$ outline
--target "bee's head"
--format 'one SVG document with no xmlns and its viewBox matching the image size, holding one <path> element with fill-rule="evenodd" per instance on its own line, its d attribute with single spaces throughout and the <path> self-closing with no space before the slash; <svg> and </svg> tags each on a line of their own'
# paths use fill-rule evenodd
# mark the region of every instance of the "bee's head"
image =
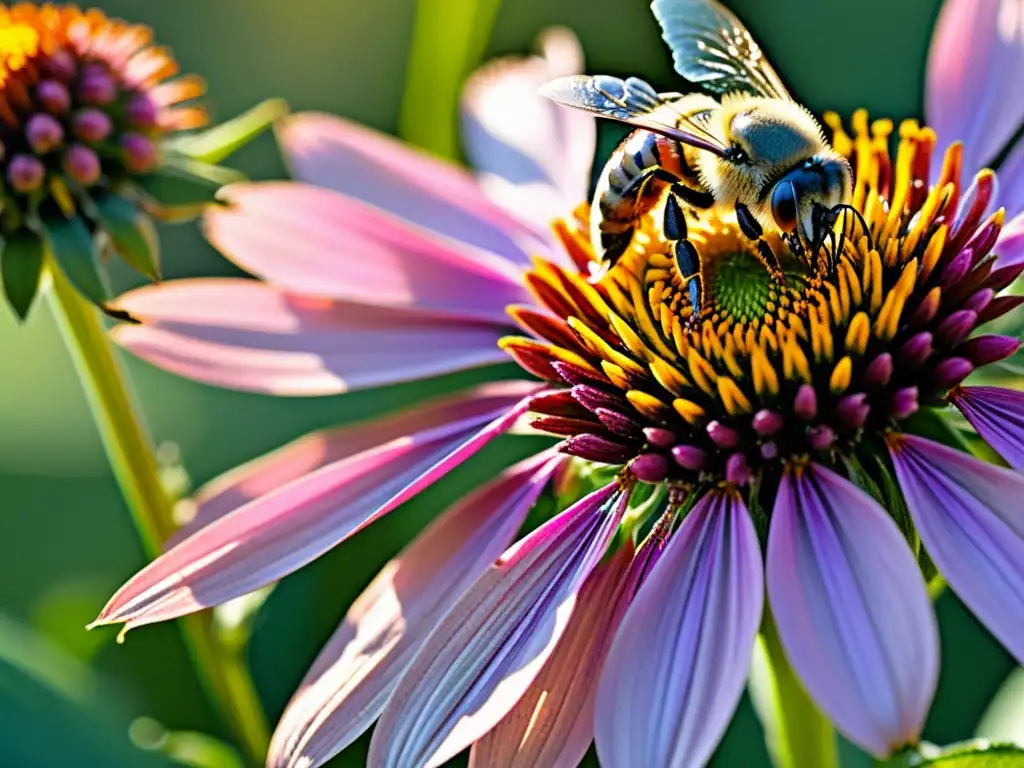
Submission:
<svg viewBox="0 0 1024 768">
<path fill-rule="evenodd" d="M 771 216 L 781 232 L 793 233 L 806 243 L 820 243 L 824 236 L 823 227 L 831 225 L 822 215 L 821 210 L 831 211 L 838 205 L 848 202 L 852 189 L 852 171 L 846 159 L 836 154 L 829 153 L 817 155 L 808 159 L 782 176 L 773 186 L 769 196 Z"/>
</svg>

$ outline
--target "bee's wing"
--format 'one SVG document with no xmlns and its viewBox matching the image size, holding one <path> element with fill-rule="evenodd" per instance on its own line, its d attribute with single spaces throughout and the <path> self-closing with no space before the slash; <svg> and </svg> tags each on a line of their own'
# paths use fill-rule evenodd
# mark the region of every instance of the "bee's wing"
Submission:
<svg viewBox="0 0 1024 768">
<path fill-rule="evenodd" d="M 675 111 L 668 112 L 673 122 L 667 122 L 663 116 L 654 113 L 671 102 L 640 78 L 621 79 L 604 75 L 594 76 L 576 75 L 553 80 L 540 89 L 541 94 L 562 105 L 586 111 L 663 135 L 681 143 L 724 156 L 727 150 L 725 145 L 698 122 Z M 678 94 L 667 94 L 677 99 Z"/>
<path fill-rule="evenodd" d="M 716 0 L 653 0 L 651 8 L 662 29 L 663 38 L 672 50 L 675 70 L 685 78 L 712 93 L 719 94 L 741 91 L 760 96 L 793 100 L 755 40 L 739 19 Z"/>
</svg>

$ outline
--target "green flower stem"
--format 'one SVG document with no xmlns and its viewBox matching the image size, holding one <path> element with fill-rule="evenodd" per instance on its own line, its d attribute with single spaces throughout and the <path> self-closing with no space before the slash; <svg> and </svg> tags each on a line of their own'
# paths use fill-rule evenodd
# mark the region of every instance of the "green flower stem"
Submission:
<svg viewBox="0 0 1024 768">
<path fill-rule="evenodd" d="M 836 768 L 840 765 L 836 737 L 833 727 L 812 702 L 785 656 L 773 619 L 766 605 L 755 656 L 755 663 L 751 678 L 751 690 L 755 705 L 765 730 L 770 755 L 775 768 Z"/>
<path fill-rule="evenodd" d="M 78 294 L 59 270 L 51 269 L 50 303 L 74 361 L 115 476 L 131 513 L 146 556 L 152 559 L 161 554 L 162 544 L 174 530 L 171 501 L 161 483 L 152 445 L 141 419 L 128 383 L 115 354 L 98 311 Z M 239 744 L 253 765 L 263 765 L 269 740 L 267 727 L 259 700 L 239 652 L 229 649 L 218 639 L 211 614 L 205 613 L 185 617 L 178 622 L 201 682 L 231 728 Z"/>
<path fill-rule="evenodd" d="M 405 88 L 399 122 L 399 132 L 404 139 L 445 158 L 456 159 L 460 156 L 457 126 L 460 93 L 464 79 L 481 58 L 500 5 L 500 0 L 417 0 Z"/>
</svg>

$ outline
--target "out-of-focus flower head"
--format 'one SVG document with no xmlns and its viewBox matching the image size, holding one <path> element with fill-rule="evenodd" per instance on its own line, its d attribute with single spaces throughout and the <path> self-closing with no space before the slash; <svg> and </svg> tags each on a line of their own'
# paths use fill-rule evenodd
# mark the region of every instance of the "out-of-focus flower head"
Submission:
<svg viewBox="0 0 1024 768">
<path fill-rule="evenodd" d="M 205 92 L 202 78 L 178 75 L 178 65 L 167 49 L 153 45 L 152 29 L 108 18 L 98 10 L 80 11 L 76 6 L 21 4 L 0 7 L 0 232 L 5 243 L 0 261 L 6 298 L 20 319 L 27 316 L 46 268 L 59 268 L 82 294 L 102 308 L 109 297 L 101 262 L 113 252 L 147 277 L 158 280 L 160 270 L 157 238 L 149 216 L 178 219 L 196 215 L 222 184 L 242 177 L 213 164 L 226 155 L 225 132 L 194 136 L 176 145 L 173 138 L 178 132 L 201 128 L 207 123 L 206 111 L 194 100 Z M 248 137 L 235 126 L 232 138 L 239 143 Z M 250 114 L 244 122 L 250 136 L 255 122 Z M 257 121 L 266 126 L 269 115 L 266 107 Z M 268 111 L 280 112 L 276 102 Z"/>
<path fill-rule="evenodd" d="M 969 381 L 1017 351 L 1021 335 L 976 334 L 985 323 L 1008 318 L 1024 299 L 1003 292 L 1024 268 L 1019 209 L 995 210 L 995 178 L 961 145 L 907 120 L 891 154 L 889 121 L 827 119 L 832 141 L 856 169 L 855 221 L 835 245 L 834 269 L 784 261 L 785 284 L 776 281 L 734 219 L 710 211 L 689 225 L 702 262 L 703 309 L 696 314 L 656 221 L 642 230 L 614 270 L 592 280 L 587 205 L 574 209 L 593 148 L 593 127 L 584 117 L 571 130 L 529 89 L 565 72 L 571 38 L 546 36 L 544 56 L 493 65 L 470 81 L 465 102 L 469 155 L 485 173 L 480 181 L 344 120 L 304 114 L 285 122 L 280 137 L 299 183 L 240 184 L 227 192 L 233 206 L 208 215 L 207 234 L 224 253 L 263 280 L 194 280 L 141 289 L 119 303 L 143 322 L 116 332 L 123 346 L 165 369 L 220 386 L 287 395 L 329 394 L 492 364 L 511 357 L 533 377 L 489 385 L 374 423 L 312 435 L 231 472 L 198 493 L 196 516 L 170 551 L 127 582 L 97 621 L 141 626 L 227 601 L 288 574 L 393 509 L 519 423 L 562 438 L 556 449 L 527 459 L 459 501 L 381 571 L 322 651 L 282 718 L 267 763 L 276 768 L 321 765 L 379 719 L 370 749 L 371 766 L 439 765 L 470 744 L 472 765 L 574 765 L 595 738 L 603 766 L 701 765 L 709 759 L 743 691 L 766 597 L 785 652 L 811 697 L 847 737 L 879 757 L 918 741 L 938 676 L 938 634 L 925 583 L 936 569 L 1012 653 L 1024 661 L 1024 475 L 1024 394 Z M 929 71 L 942 70 L 947 39 L 972 23 L 985 29 L 1010 3 L 949 0 L 940 21 Z M 1001 466 L 971 456 L 944 427 L 955 408 L 1003 460 Z M 554 478 L 555 511 L 538 529 L 518 538 L 526 513 Z M 946 126 L 953 139 L 975 129 L 977 89 L 966 88 L 961 113 Z M 973 59 L 1021 51 L 1021 35 L 999 35 Z M 985 119 L 999 125 L 1021 102 L 994 100 Z M 1024 179 L 1010 166 L 1002 179 L 1011 206 Z"/>
</svg>

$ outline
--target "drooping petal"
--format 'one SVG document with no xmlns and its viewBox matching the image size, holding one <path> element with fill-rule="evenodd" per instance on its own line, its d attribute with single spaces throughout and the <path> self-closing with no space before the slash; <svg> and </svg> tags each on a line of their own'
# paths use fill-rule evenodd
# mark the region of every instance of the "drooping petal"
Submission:
<svg viewBox="0 0 1024 768">
<path fill-rule="evenodd" d="M 1015 469 L 1024 471 L 1024 393 L 999 387 L 979 386 L 958 388 L 950 399 L 985 441 Z"/>
<path fill-rule="evenodd" d="M 470 768 L 549 766 L 553 768 L 575 768 L 583 758 L 594 736 L 594 710 L 597 686 L 604 661 L 621 620 L 643 577 L 649 572 L 663 549 L 665 536 L 657 536 L 647 541 L 636 554 L 631 544 L 623 547 L 591 574 L 580 593 L 572 616 L 561 639 L 534 682 L 508 715 L 474 745 L 470 754 Z"/>
<path fill-rule="evenodd" d="M 368 205 L 326 189 L 290 182 L 262 182 L 234 185 L 222 192 L 229 206 L 210 208 L 204 218 L 206 237 L 239 266 L 291 293 L 392 307 L 416 309 L 442 315 L 507 324 L 506 305 L 527 299 L 520 270 L 504 259 L 437 237 Z"/>
<path fill-rule="evenodd" d="M 487 199 L 471 174 L 457 167 L 435 159 L 383 134 L 338 117 L 319 113 L 301 113 L 286 118 L 279 127 L 278 136 L 294 176 L 311 184 L 331 189 L 379 208 L 419 226 L 503 257 L 515 264 L 528 265 L 530 255 L 538 251 L 548 255 L 546 232 L 536 230 Z"/>
<path fill-rule="evenodd" d="M 595 120 L 588 113 L 566 109 L 539 95 L 540 86 L 556 78 L 581 72 L 583 65 L 582 51 L 575 36 L 565 29 L 550 29 L 541 38 L 541 56 L 495 60 L 477 71 L 467 82 L 462 100 L 463 132 L 467 154 L 482 176 L 482 186 L 497 202 L 544 227 L 557 215 L 566 215 L 587 196 L 596 138 Z"/>
<path fill-rule="evenodd" d="M 702 765 L 709 759 L 732 716 L 744 688 L 761 614 L 763 599 L 762 561 L 756 532 L 742 501 L 731 494 L 710 493 L 687 515 L 627 611 L 610 650 L 598 689 L 595 720 L 595 738 L 601 763 L 606 768 L 631 768 L 636 765 L 669 768 Z"/>
<path fill-rule="evenodd" d="M 813 699 L 847 737 L 880 758 L 903 745 L 917 742 L 935 690 L 939 668 L 937 628 L 924 582 L 911 552 L 895 523 L 875 501 L 836 473 L 814 464 L 805 468 L 788 470 L 781 482 L 770 524 L 766 569 L 768 597 L 786 654 Z"/>
<path fill-rule="evenodd" d="M 468 416 L 462 395 L 433 400 L 395 414 L 373 420 L 371 425 L 360 423 L 312 433 L 236 467 L 217 477 L 198 489 L 192 500 L 195 507 L 195 515 L 178 530 L 168 543 L 168 548 L 218 519 L 259 497 L 270 493 L 321 468 L 403 437 L 438 428 Z"/>
<path fill-rule="evenodd" d="M 537 389 L 533 384 L 510 383 L 479 388 L 453 405 L 453 419 L 447 424 L 399 438 L 325 466 L 239 508 L 191 536 L 141 570 L 112 597 L 95 624 L 125 623 L 127 628 L 173 618 L 228 601 L 277 580 L 308 563 L 445 475 L 512 424 L 525 409 L 524 396 Z"/>
<path fill-rule="evenodd" d="M 934 30 L 928 59 L 925 98 L 926 122 L 935 129 L 941 143 L 933 156 L 939 165 L 946 145 L 959 139 L 964 143 L 964 168 L 969 176 L 989 163 L 1012 136 L 1024 117 L 1024 83 L 1018 75 L 1024 68 L 1024 8 L 1018 0 L 947 0 L 943 4 Z"/>
<path fill-rule="evenodd" d="M 285 711 L 274 734 L 267 763 L 269 768 L 313 768 L 326 762 L 364 732 L 380 714 L 390 693 L 433 627 L 458 597 L 491 565 L 512 541 L 530 508 L 563 459 L 546 453 L 520 463 L 465 498 L 445 513 L 384 568 L 351 607 L 340 627 L 326 644 Z"/>
<path fill-rule="evenodd" d="M 291 296 L 258 281 L 232 278 L 178 280 L 132 291 L 118 299 L 118 306 L 140 320 L 141 324 L 121 324 L 112 333 L 118 343 L 148 362 L 176 374 L 215 386 L 286 396 L 326 395 L 435 376 L 453 371 L 502 362 L 508 357 L 496 347 L 502 332 L 494 325 L 433 317 L 413 312 Z"/>
<path fill-rule="evenodd" d="M 562 636 L 584 581 L 602 557 L 624 511 L 626 496 L 615 483 L 596 491 L 552 519 L 508 550 L 459 600 L 427 639 L 387 704 L 373 735 L 368 762 L 369 768 L 412 765 L 437 767 L 479 738 L 505 716 L 528 689 Z"/>
<path fill-rule="evenodd" d="M 952 588 L 981 621 L 1020 662 L 1024 662 L 1024 506 L 1024 476 L 1014 471 L 992 465 L 949 447 L 916 436 L 900 435 L 890 439 L 890 451 L 907 505 L 928 553 Z"/>
<path fill-rule="evenodd" d="M 1007 208 L 1008 213 L 1013 210 L 1021 211 L 1008 221 L 1001 231 L 993 250 L 997 257 L 996 268 L 1022 263 L 1024 259 L 1024 141 L 1014 155 L 1020 158 L 1013 174 L 1014 178 L 1007 183 L 1002 184 L 999 203 Z M 1006 181 L 1003 170 L 1000 170 L 1000 178 Z"/>
</svg>

